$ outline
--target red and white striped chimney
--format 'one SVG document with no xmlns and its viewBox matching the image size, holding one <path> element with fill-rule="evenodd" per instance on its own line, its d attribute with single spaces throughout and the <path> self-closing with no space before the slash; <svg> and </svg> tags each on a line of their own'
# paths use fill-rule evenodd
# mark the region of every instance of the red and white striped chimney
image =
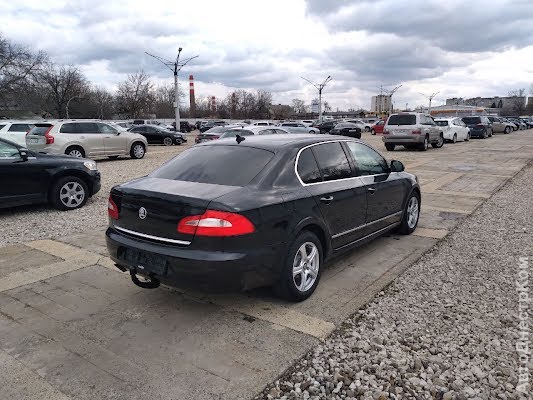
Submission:
<svg viewBox="0 0 533 400">
<path fill-rule="evenodd" d="M 189 77 L 189 81 L 190 101 L 190 116 L 193 117 L 195 116 L 196 108 L 195 98 L 194 87 L 194 79 L 192 73 Z"/>
</svg>

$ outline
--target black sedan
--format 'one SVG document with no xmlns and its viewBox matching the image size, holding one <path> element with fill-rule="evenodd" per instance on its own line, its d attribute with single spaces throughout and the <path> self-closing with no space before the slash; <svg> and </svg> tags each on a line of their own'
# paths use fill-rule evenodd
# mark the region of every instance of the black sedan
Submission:
<svg viewBox="0 0 533 400">
<path fill-rule="evenodd" d="M 0 199 L 0 208 L 4 208 L 24 205 L 50 202 L 56 208 L 62 210 L 69 210 L 82 207 L 90 197 L 98 192 L 100 188 L 100 174 L 94 161 L 67 156 L 49 155 L 30 151 L 10 141 L 0 139 Z"/>
<path fill-rule="evenodd" d="M 205 124 L 200 126 L 199 130 L 202 133 L 207 131 L 214 127 L 228 125 L 228 123 L 222 120 L 218 120 L 216 121 L 209 121 Z"/>
<path fill-rule="evenodd" d="M 323 121 L 323 122 L 316 125 L 313 125 L 313 127 L 318 128 L 320 132 L 321 133 L 326 134 L 324 133 L 328 133 L 341 121 L 328 120 L 330 121 Z"/>
<path fill-rule="evenodd" d="M 164 128 L 154 125 L 143 125 L 139 126 L 135 126 L 129 129 L 129 131 L 140 134 L 146 137 L 148 144 L 163 144 L 167 146 L 170 146 L 174 144 L 179 145 L 183 143 L 187 142 L 187 140 L 183 134 L 168 130 Z"/>
<path fill-rule="evenodd" d="M 239 140 L 216 140 L 189 148 L 148 176 L 112 188 L 108 203 L 109 227 L 105 235 L 109 254 L 120 270 L 129 272 L 135 285 L 150 288 L 157 287 L 161 282 L 176 286 L 194 285 L 198 288 L 232 290 L 272 285 L 287 299 L 298 301 L 308 298 L 317 286 L 326 260 L 339 253 L 364 243 L 392 229 L 406 235 L 414 231 L 418 223 L 421 196 L 417 177 L 405 172 L 400 161 L 387 162 L 376 150 L 361 141 L 329 135 L 280 135 L 250 135 Z"/>
<path fill-rule="evenodd" d="M 329 134 L 346 136 L 360 139 L 361 137 L 361 130 L 358 126 L 353 123 L 347 122 L 343 122 L 345 123 L 340 123 L 336 125 L 335 126 L 330 132 L 331 133 Z"/>
</svg>

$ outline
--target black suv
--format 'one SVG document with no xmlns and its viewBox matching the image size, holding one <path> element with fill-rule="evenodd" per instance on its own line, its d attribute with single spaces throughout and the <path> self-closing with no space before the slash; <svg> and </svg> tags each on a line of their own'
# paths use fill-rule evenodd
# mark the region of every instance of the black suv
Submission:
<svg viewBox="0 0 533 400">
<path fill-rule="evenodd" d="M 487 116 L 467 116 L 462 118 L 462 120 L 467 126 L 470 130 L 470 134 L 472 138 L 479 137 L 484 139 L 488 137 L 493 137 L 493 131 L 492 124 Z"/>
<path fill-rule="evenodd" d="M 4 208 L 37 203 L 50 203 L 56 208 L 62 210 L 69 210 L 82 207 L 88 199 L 100 190 L 100 174 L 94 161 L 65 155 L 51 155 L 33 152 L 14 143 L 6 140 L 0 139 L 0 199 L 0 208 Z"/>
</svg>

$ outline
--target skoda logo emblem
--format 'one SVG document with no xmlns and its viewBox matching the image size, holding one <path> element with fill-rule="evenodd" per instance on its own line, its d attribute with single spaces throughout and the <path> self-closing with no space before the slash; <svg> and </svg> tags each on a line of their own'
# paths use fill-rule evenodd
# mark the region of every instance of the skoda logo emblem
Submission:
<svg viewBox="0 0 533 400">
<path fill-rule="evenodd" d="M 143 207 L 141 207 L 138 212 L 139 218 L 141 219 L 145 219 L 147 215 L 147 210 Z"/>
</svg>

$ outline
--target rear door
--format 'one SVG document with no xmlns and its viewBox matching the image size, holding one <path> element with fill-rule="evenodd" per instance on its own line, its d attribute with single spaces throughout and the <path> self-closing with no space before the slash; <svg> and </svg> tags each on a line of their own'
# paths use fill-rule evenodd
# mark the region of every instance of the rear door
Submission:
<svg viewBox="0 0 533 400">
<path fill-rule="evenodd" d="M 367 198 L 367 207 L 365 235 L 378 231 L 388 226 L 393 223 L 400 221 L 403 208 L 403 202 L 405 198 L 408 187 L 408 183 L 396 173 L 391 173 L 388 165 L 385 159 L 378 153 L 370 147 L 362 143 L 348 141 L 346 145 L 354 161 L 359 175 L 363 181 Z"/>
<path fill-rule="evenodd" d="M 332 244 L 334 248 L 339 248 L 361 238 L 361 228 L 365 222 L 366 217 L 367 199 L 364 185 L 360 178 L 354 177 L 352 167 L 344 150 L 341 142 L 330 142 L 316 145 L 306 148 L 300 153 L 297 170 L 305 186 L 314 197 L 332 237 Z M 318 179 L 316 173 L 308 173 L 314 170 L 318 164 L 319 174 Z"/>
</svg>

